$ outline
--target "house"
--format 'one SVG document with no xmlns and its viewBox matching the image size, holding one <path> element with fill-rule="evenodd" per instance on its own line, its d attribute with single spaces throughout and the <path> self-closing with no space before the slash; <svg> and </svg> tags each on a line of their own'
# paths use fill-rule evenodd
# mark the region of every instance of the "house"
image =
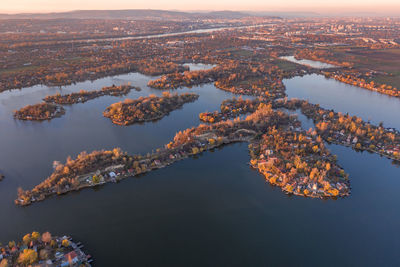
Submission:
<svg viewBox="0 0 400 267">
<path fill-rule="evenodd" d="M 315 191 L 317 190 L 317 185 L 315 182 L 312 186 L 312 190 Z"/>
<path fill-rule="evenodd" d="M 113 171 L 109 173 L 109 175 L 111 178 L 115 178 L 117 176 L 115 172 L 114 173 Z"/>
<path fill-rule="evenodd" d="M 67 266 L 71 266 L 69 265 L 75 264 L 79 261 L 78 257 L 75 251 L 72 251 L 70 252 L 64 256 L 64 259 L 61 265 L 62 267 Z"/>
<path fill-rule="evenodd" d="M 62 257 L 64 255 L 60 252 L 56 252 L 55 255 L 55 256 L 57 259 Z"/>
<path fill-rule="evenodd" d="M 268 149 L 266 150 L 265 151 L 265 155 L 272 155 L 273 153 L 273 151 Z"/>
</svg>

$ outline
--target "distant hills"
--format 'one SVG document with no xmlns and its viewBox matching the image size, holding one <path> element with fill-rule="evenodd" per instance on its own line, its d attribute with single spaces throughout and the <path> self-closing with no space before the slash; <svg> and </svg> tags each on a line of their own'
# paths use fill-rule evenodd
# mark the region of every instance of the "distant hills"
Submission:
<svg viewBox="0 0 400 267">
<path fill-rule="evenodd" d="M 79 10 L 66 12 L 42 13 L 30 13 L 8 14 L 0 14 L 0 19 L 58 19 L 62 18 L 65 19 L 140 19 L 163 20 L 168 20 L 177 19 L 182 20 L 205 19 L 237 19 L 252 16 L 259 16 L 255 14 L 250 14 L 245 12 L 229 11 L 196 12 L 169 11 L 165 10 L 135 9 L 130 10 Z"/>
<path fill-rule="evenodd" d="M 284 17 L 288 18 L 292 17 L 296 17 L 349 16 L 381 16 L 385 14 L 370 12 L 348 12 L 323 14 L 314 12 L 266 11 L 192 11 L 188 12 L 184 11 L 162 10 L 142 9 L 128 9 L 126 10 L 80 10 L 64 12 L 40 13 L 0 14 L 0 19 L 116 19 L 149 20 L 185 20 L 208 19 L 238 19 L 246 17 Z M 399 13 L 387 14 L 388 15 L 399 17 Z"/>
</svg>

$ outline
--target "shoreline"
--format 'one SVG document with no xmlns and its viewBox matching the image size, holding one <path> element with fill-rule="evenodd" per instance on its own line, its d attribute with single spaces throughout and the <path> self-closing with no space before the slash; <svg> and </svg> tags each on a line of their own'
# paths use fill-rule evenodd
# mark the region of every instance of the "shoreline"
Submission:
<svg viewBox="0 0 400 267">
<path fill-rule="evenodd" d="M 125 174 L 121 174 L 115 177 L 115 180 L 111 179 L 112 178 L 96 183 L 89 183 L 81 184 L 75 188 L 71 188 L 62 190 L 58 192 L 52 192 L 45 194 L 43 198 L 36 198 L 30 199 L 29 203 L 22 203 L 19 198 L 15 200 L 15 204 L 19 206 L 28 206 L 36 202 L 44 201 L 45 199 L 54 195 L 63 195 L 73 191 L 79 191 L 86 188 L 90 188 L 99 186 L 110 183 L 116 183 L 124 179 L 141 175 L 155 170 L 164 168 L 174 163 L 188 158 L 192 156 L 197 155 L 203 152 L 207 151 L 226 145 L 239 142 L 250 142 L 252 138 L 237 138 L 230 140 L 223 140 L 222 143 L 216 143 L 208 147 L 204 150 L 199 153 L 188 153 L 182 154 L 177 152 L 180 148 L 173 149 L 176 151 L 163 151 L 158 157 L 160 157 L 166 153 L 170 154 L 174 152 L 180 156 L 175 158 L 158 165 L 153 166 L 149 166 L 145 171 L 137 172 L 128 172 Z M 113 164 L 102 169 L 97 170 L 96 172 L 92 172 L 85 174 L 80 175 L 75 178 L 82 176 L 90 176 L 98 172 L 110 171 L 108 170 L 114 166 Z M 151 157 L 142 160 L 139 162 L 148 162 L 153 160 L 155 161 L 157 157 L 151 156 Z"/>
</svg>

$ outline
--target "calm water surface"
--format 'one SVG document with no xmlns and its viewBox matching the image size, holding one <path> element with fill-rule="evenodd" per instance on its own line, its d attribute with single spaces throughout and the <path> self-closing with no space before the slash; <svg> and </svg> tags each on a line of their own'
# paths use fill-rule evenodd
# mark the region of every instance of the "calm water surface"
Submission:
<svg viewBox="0 0 400 267">
<path fill-rule="evenodd" d="M 114 125 L 101 114 L 109 104 L 122 100 L 126 97 L 102 97 L 85 103 L 66 107 L 66 115 L 48 122 L 16 122 L 11 115 L 12 110 L 37 102 L 46 95 L 58 92 L 64 93 L 128 82 L 143 87 L 141 92 L 132 91 L 128 96 L 132 98 L 162 92 L 145 87 L 150 77 L 134 73 L 58 88 L 40 86 L 0 94 L 0 168 L 7 176 L 0 184 L 0 240 L 4 242 L 21 237 L 32 230 L 49 231 L 55 234 L 70 234 L 85 245 L 85 249 L 94 255 L 96 266 L 260 266 L 272 265 L 321 266 L 321 264 L 335 266 L 395 266 L 400 264 L 398 253 L 400 246 L 400 213 L 397 205 L 400 201 L 400 168 L 393 166 L 391 161 L 369 153 L 357 153 L 348 148 L 333 145 L 328 147 L 338 156 L 339 162 L 350 175 L 353 195 L 344 199 L 324 201 L 284 195 L 280 190 L 265 183 L 263 177 L 249 168 L 247 144 L 239 143 L 178 162 L 166 168 L 120 182 L 57 197 L 23 208 L 13 205 L 17 187 L 31 188 L 50 174 L 53 160 L 64 161 L 68 155 L 75 156 L 83 150 L 108 149 L 118 146 L 130 153 L 146 153 L 169 142 L 176 132 L 199 124 L 198 112 L 217 110 L 222 100 L 233 96 L 210 85 L 177 91 L 200 93 L 199 101 L 188 104 L 158 122 L 124 127 Z M 313 75 L 285 81 L 290 97 L 305 97 L 324 107 L 338 107 L 338 111 L 356 113 L 400 128 L 399 118 L 394 115 L 400 109 L 400 103 L 372 94 L 369 101 L 352 92 L 355 88 Z M 331 94 L 345 90 L 347 97 L 355 96 L 348 106 L 344 97 L 324 97 L 318 94 L 321 90 Z M 372 103 L 386 105 L 374 111 Z M 306 127 L 313 125 L 308 121 Z"/>
<path fill-rule="evenodd" d="M 305 59 L 301 59 L 299 60 L 297 59 L 293 56 L 283 56 L 279 58 L 302 65 L 308 66 L 319 69 L 333 68 L 337 66 L 330 64 L 318 61 Z"/>
<path fill-rule="evenodd" d="M 191 72 L 192 71 L 203 70 L 207 70 L 211 69 L 217 65 L 208 64 L 204 64 L 200 63 L 196 64 L 192 64 L 188 63 L 189 64 L 183 64 L 184 66 L 188 66 Z"/>
<path fill-rule="evenodd" d="M 319 104 L 324 108 L 333 109 L 338 112 L 347 113 L 351 115 L 356 115 L 367 121 L 369 120 L 376 125 L 383 121 L 385 127 L 392 127 L 400 129 L 400 98 L 393 97 L 350 85 L 348 85 L 332 79 L 328 79 L 321 75 L 313 74 L 300 77 L 296 77 L 284 81 L 289 98 L 296 98 L 305 99 L 312 103 Z"/>
</svg>

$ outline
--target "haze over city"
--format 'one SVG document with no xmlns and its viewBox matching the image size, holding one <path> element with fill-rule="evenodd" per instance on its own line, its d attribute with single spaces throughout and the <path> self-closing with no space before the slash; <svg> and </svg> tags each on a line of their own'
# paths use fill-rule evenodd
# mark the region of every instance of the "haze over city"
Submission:
<svg viewBox="0 0 400 267">
<path fill-rule="evenodd" d="M 247 1 L 235 0 L 222 0 L 218 1 L 206 0 L 202 1 L 160 0 L 149 1 L 141 0 L 129 1 L 131 0 L 117 0 L 113 1 L 103 0 L 87 0 L 83 1 L 75 0 L 3 0 L 0 6 L 0 12 L 9 13 L 32 12 L 49 12 L 79 10 L 96 10 L 100 9 L 104 10 L 127 9 L 154 9 L 192 11 L 208 10 L 260 11 L 295 12 L 345 13 L 354 12 L 360 13 L 365 12 L 384 14 L 400 14 L 400 5 L 399 1 L 393 0 L 385 0 L 378 2 L 374 0 L 355 0 L 351 1 L 341 0 L 334 1 L 306 0 L 301 1 L 297 0 L 266 1 L 252 0 Z"/>
</svg>

